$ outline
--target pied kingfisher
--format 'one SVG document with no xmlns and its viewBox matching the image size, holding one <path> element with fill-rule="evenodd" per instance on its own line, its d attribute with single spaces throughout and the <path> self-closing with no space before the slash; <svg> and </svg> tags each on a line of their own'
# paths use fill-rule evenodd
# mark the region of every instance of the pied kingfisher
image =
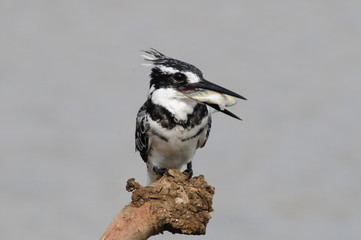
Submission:
<svg viewBox="0 0 361 240">
<path fill-rule="evenodd" d="M 145 163 L 147 164 L 148 176 L 148 182 L 152 183 L 160 176 L 164 174 L 166 170 L 171 168 L 180 170 L 186 164 L 186 172 L 191 178 L 193 174 L 192 165 L 192 159 L 196 150 L 204 146 L 208 138 L 211 127 L 211 109 L 222 112 L 235 118 L 240 119 L 225 108 L 236 103 L 234 97 L 246 100 L 245 98 L 238 94 L 205 80 L 201 71 L 191 64 L 168 57 L 154 49 L 145 50 L 145 59 L 152 68 L 150 76 L 150 86 L 147 100 L 140 109 L 137 116 L 136 122 L 135 145 Z"/>
</svg>

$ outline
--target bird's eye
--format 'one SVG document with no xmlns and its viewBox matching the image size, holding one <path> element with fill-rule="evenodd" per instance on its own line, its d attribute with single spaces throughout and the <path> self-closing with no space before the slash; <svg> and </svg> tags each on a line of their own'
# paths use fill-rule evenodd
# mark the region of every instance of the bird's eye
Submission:
<svg viewBox="0 0 361 240">
<path fill-rule="evenodd" d="M 178 72 L 173 75 L 173 76 L 175 80 L 180 81 L 187 79 L 186 78 L 186 76 L 182 73 Z"/>
</svg>

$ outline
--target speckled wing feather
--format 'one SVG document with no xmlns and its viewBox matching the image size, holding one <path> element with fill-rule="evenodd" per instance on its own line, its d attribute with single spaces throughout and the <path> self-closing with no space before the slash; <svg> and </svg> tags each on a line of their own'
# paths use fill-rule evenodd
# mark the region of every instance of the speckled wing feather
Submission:
<svg viewBox="0 0 361 240">
<path fill-rule="evenodd" d="M 199 142 L 198 145 L 199 148 L 203 148 L 205 145 L 209 137 L 210 132 L 212 123 L 212 119 L 211 116 L 209 116 L 208 121 L 206 132 L 206 135 L 204 139 L 201 139 L 203 140 Z"/>
<path fill-rule="evenodd" d="M 136 151 L 139 151 L 142 158 L 144 162 L 147 162 L 148 144 L 149 139 L 148 135 L 149 127 L 150 129 L 148 122 L 147 124 L 146 104 L 144 104 L 140 109 L 137 115 L 136 124 L 135 141 L 135 145 Z"/>
</svg>

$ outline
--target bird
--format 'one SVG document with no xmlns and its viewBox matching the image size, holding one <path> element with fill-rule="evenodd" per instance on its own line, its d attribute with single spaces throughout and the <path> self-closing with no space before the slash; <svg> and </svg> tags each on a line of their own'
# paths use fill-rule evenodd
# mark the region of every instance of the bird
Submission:
<svg viewBox="0 0 361 240">
<path fill-rule="evenodd" d="M 234 118 L 241 120 L 240 118 L 225 108 L 235 104 L 235 98 L 246 100 L 246 98 L 232 91 L 210 82 L 205 79 L 202 72 L 198 68 L 191 64 L 167 56 L 153 48 L 142 51 L 146 54 L 143 56 L 147 62 L 145 65 L 151 66 L 149 90 L 147 99 L 138 112 L 136 119 L 135 144 L 136 151 L 139 151 L 141 157 L 146 164 L 148 175 L 148 184 L 153 183 L 169 169 L 176 169 L 180 170 L 185 166 L 187 168 L 183 171 L 190 179 L 193 175 L 192 160 L 197 149 L 205 146 L 210 133 L 212 122 L 211 114 L 216 111 L 222 112 Z"/>
</svg>

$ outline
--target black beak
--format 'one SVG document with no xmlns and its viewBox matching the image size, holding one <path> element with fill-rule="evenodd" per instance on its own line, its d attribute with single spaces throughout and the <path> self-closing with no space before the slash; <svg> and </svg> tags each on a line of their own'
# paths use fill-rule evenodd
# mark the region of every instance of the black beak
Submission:
<svg viewBox="0 0 361 240">
<path fill-rule="evenodd" d="M 218 111 L 225 113 L 227 115 L 242 121 L 242 119 L 238 117 L 238 116 L 226 109 L 222 109 L 224 110 L 220 109 L 220 108 L 217 104 L 213 104 L 205 103 L 209 106 L 217 110 Z"/>
<path fill-rule="evenodd" d="M 197 88 L 206 89 L 229 95 L 240 99 L 247 100 L 246 98 L 232 91 L 215 84 L 204 79 L 200 81 L 200 82 L 188 84 L 187 87 L 188 88 Z"/>
<path fill-rule="evenodd" d="M 188 88 L 195 88 L 206 89 L 214 91 L 220 93 L 229 95 L 240 99 L 247 100 L 246 98 L 234 92 L 215 84 L 204 79 L 200 81 L 200 82 L 188 84 L 187 87 Z M 224 109 L 222 110 L 217 104 L 205 103 L 206 104 L 211 107 L 217 110 L 218 111 L 225 113 L 225 114 L 230 116 L 239 120 L 243 120 L 241 118 L 229 111 L 230 110 Z"/>
</svg>

